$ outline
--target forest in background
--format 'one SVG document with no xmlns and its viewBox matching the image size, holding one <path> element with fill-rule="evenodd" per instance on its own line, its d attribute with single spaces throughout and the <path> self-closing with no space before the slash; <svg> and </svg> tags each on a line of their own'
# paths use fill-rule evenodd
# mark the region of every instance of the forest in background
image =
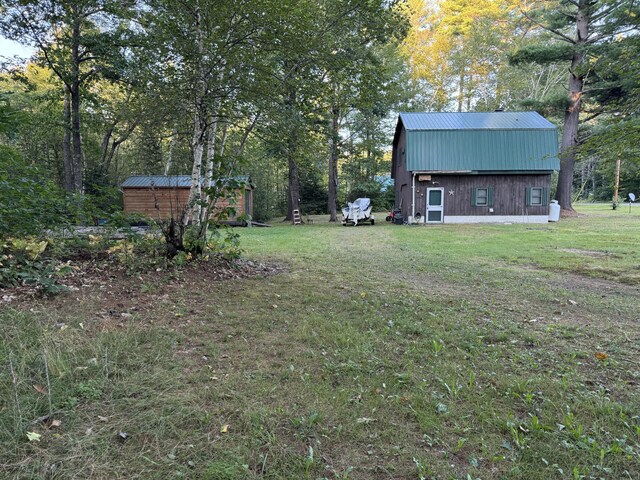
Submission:
<svg viewBox="0 0 640 480">
<path fill-rule="evenodd" d="M 289 216 L 296 203 L 305 214 L 329 213 L 335 218 L 338 205 L 359 196 L 370 196 L 378 208 L 392 207 L 385 176 L 390 172 L 389 149 L 398 111 L 451 111 L 536 110 L 559 126 L 563 154 L 558 195 L 565 210 L 577 199 L 620 202 L 630 192 L 640 193 L 640 127 L 638 120 L 640 74 L 639 9 L 634 1 L 569 0 L 555 1 L 486 0 L 402 1 L 370 0 L 251 0 L 206 2 L 201 0 L 137 0 L 26 1 L 4 0 L 0 2 L 0 30 L 4 36 L 36 49 L 32 59 L 3 58 L 0 80 L 0 225 L 5 230 L 48 224 L 58 218 L 86 219 L 121 209 L 120 183 L 131 174 L 190 174 L 194 185 L 233 175 L 249 174 L 255 186 L 255 217 L 262 220 Z M 614 199 L 616 163 L 620 165 L 620 198 Z"/>
</svg>

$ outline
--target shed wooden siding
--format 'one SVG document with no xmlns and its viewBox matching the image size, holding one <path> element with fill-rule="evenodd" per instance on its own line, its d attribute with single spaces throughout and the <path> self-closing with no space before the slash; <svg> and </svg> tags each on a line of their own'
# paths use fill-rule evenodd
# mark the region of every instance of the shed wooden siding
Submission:
<svg viewBox="0 0 640 480">
<path fill-rule="evenodd" d="M 444 188 L 444 216 L 457 216 L 461 215 L 478 216 L 523 216 L 548 215 L 550 206 L 526 206 L 526 189 L 530 187 L 540 187 L 549 188 L 551 174 L 517 174 L 465 175 L 437 175 L 433 174 L 430 182 L 419 182 L 416 175 L 416 189 L 415 212 L 420 214 L 424 217 L 425 213 L 427 188 Z M 493 206 L 472 206 L 471 197 L 474 188 L 493 188 Z M 408 188 L 402 189 L 402 210 L 405 218 L 411 215 L 412 195 L 409 177 Z M 493 212 L 489 212 L 489 208 L 493 208 Z M 452 196 L 449 191 L 454 191 Z"/>
<path fill-rule="evenodd" d="M 180 216 L 189 199 L 189 188 L 157 188 L 153 189 L 145 187 L 143 188 L 123 187 L 124 213 L 136 213 L 143 214 L 155 219 L 159 217 L 163 219 L 167 219 L 174 215 Z M 247 187 L 244 194 L 238 189 L 238 195 L 237 202 L 235 206 L 237 215 L 229 220 L 233 220 L 238 216 L 245 214 L 245 195 L 249 195 L 250 214 L 252 212 L 253 206 L 252 190 Z M 216 208 L 223 208 L 229 205 L 228 200 L 220 199 L 216 203 Z"/>
</svg>

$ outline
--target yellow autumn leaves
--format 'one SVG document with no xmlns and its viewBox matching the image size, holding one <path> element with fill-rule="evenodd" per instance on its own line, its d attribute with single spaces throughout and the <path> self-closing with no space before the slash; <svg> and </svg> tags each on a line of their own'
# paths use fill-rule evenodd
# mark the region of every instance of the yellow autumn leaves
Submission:
<svg viewBox="0 0 640 480">
<path fill-rule="evenodd" d="M 500 71 L 507 63 L 506 57 L 518 27 L 518 20 L 524 4 L 521 0 L 445 0 L 438 2 L 419 0 L 409 0 L 400 7 L 409 20 L 410 26 L 409 34 L 401 47 L 401 51 L 409 65 L 413 79 L 426 81 L 431 91 L 431 106 L 433 110 L 444 110 L 456 96 L 459 110 L 464 110 L 477 89 L 492 85 L 494 97 L 499 97 L 499 86 L 497 81 Z"/>
</svg>

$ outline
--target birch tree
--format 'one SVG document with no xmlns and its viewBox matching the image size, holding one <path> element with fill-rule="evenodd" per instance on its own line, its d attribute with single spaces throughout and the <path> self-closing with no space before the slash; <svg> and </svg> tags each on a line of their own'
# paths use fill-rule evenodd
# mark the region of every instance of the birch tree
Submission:
<svg viewBox="0 0 640 480">
<path fill-rule="evenodd" d="M 260 99 L 256 97 L 260 83 L 268 73 L 264 60 L 268 55 L 268 46 L 271 41 L 270 22 L 276 21 L 275 13 L 281 10 L 279 2 L 268 0 L 234 2 L 229 0 L 214 3 L 198 0 L 190 0 L 179 3 L 162 0 L 149 1 L 150 8 L 142 17 L 147 34 L 148 49 L 140 53 L 149 67 L 147 78 L 157 91 L 158 98 L 168 98 L 169 103 L 182 105 L 190 118 L 191 181 L 189 197 L 179 219 L 183 231 L 190 222 L 195 225 L 199 243 L 206 239 L 206 229 L 212 208 L 221 190 L 228 189 L 222 179 L 232 174 L 235 158 L 239 156 L 259 117 Z M 225 151 L 230 137 L 236 142 L 229 155 Z"/>
</svg>

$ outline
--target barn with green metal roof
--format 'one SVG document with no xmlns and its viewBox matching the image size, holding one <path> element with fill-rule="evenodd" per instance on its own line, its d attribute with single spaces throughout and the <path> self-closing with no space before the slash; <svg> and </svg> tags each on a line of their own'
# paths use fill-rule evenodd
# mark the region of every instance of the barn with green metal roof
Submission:
<svg viewBox="0 0 640 480">
<path fill-rule="evenodd" d="M 477 223 L 486 222 L 541 223 L 549 220 L 549 189 L 552 171 L 559 169 L 557 128 L 536 112 L 467 112 L 461 113 L 400 113 L 393 142 L 391 175 L 395 182 L 396 206 L 409 223 Z"/>
</svg>

